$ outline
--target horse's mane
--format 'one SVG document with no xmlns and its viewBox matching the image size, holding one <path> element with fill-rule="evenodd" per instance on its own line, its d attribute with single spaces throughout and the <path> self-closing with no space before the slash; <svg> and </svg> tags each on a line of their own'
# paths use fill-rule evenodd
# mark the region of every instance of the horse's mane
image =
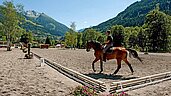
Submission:
<svg viewBox="0 0 171 96">
<path fill-rule="evenodd" d="M 97 49 L 99 48 L 100 50 L 102 48 L 102 44 L 100 42 L 96 41 L 92 40 L 94 41 L 89 41 L 92 42 L 93 42 Z"/>
</svg>

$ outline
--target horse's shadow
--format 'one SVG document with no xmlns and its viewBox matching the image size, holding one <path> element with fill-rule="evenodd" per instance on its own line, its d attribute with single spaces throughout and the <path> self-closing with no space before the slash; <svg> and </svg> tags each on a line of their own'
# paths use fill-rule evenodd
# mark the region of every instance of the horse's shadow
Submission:
<svg viewBox="0 0 171 96">
<path fill-rule="evenodd" d="M 87 74 L 83 74 L 85 75 L 95 79 L 104 79 L 117 80 L 128 80 L 137 78 L 139 77 L 130 76 L 116 75 L 107 74 L 101 73 L 89 73 Z"/>
</svg>

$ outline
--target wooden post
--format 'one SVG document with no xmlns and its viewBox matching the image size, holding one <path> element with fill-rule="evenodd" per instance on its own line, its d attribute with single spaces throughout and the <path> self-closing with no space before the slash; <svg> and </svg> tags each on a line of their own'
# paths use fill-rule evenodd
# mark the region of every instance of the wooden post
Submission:
<svg viewBox="0 0 171 96">
<path fill-rule="evenodd" d="M 30 51 L 31 45 L 32 44 L 28 43 L 28 54 L 30 57 Z"/>
<path fill-rule="evenodd" d="M 32 44 L 28 43 L 28 54 L 25 55 L 26 59 L 32 59 L 33 57 L 33 53 L 32 55 L 30 51 L 31 47 L 31 45 Z"/>
</svg>

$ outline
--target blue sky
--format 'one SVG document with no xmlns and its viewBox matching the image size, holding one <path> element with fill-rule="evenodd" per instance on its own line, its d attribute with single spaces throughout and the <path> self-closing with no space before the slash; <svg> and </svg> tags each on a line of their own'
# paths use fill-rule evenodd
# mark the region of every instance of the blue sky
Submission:
<svg viewBox="0 0 171 96">
<path fill-rule="evenodd" d="M 114 17 L 119 13 L 125 9 L 130 5 L 135 2 L 141 0 L 14 0 L 12 1 L 16 4 L 20 4 L 24 5 L 24 9 L 27 10 L 34 10 L 38 12 L 44 13 L 51 17 L 57 21 L 69 27 L 71 24 L 71 22 L 75 22 L 76 24 L 76 30 L 88 27 L 97 25 L 105 21 Z M 1 3 L 5 0 L 0 0 L 0 4 L 3 4 Z M 6 0 L 8 1 L 10 0 Z"/>
</svg>

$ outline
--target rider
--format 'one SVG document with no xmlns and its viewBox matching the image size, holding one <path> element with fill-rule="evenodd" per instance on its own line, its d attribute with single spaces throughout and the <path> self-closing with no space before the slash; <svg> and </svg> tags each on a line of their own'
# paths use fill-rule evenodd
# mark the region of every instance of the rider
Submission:
<svg viewBox="0 0 171 96">
<path fill-rule="evenodd" d="M 109 30 L 106 31 L 107 40 L 104 42 L 105 44 L 103 51 L 104 55 L 103 54 L 103 59 L 106 63 L 106 52 L 109 48 L 113 46 L 113 37 L 111 35 L 111 31 Z"/>
</svg>

